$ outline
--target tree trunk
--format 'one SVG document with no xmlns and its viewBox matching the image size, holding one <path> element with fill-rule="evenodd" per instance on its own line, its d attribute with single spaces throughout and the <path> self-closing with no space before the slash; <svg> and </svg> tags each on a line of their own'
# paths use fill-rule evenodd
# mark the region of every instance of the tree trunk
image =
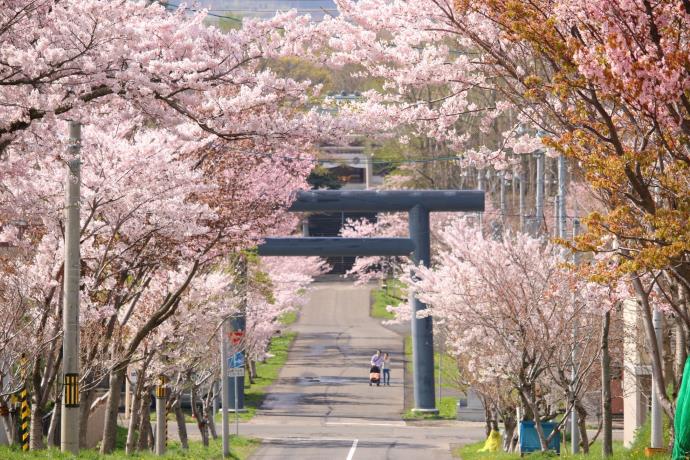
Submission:
<svg viewBox="0 0 690 460">
<path fill-rule="evenodd" d="M 656 387 L 662 390 L 656 392 L 662 407 L 669 418 L 672 427 L 674 423 L 675 413 L 675 409 L 665 390 L 666 386 L 663 372 L 664 368 L 664 364 L 662 358 L 662 350 L 659 349 L 656 339 L 655 331 L 652 318 L 652 308 L 649 302 L 649 293 L 646 292 L 639 277 L 633 277 L 632 282 L 637 298 L 640 303 L 640 310 L 641 312 L 651 360 L 653 377 L 658 384 Z"/>
<path fill-rule="evenodd" d="M 675 325 L 676 338 L 675 349 L 675 354 L 674 373 L 676 377 L 675 388 L 679 389 L 687 356 L 687 338 L 686 325 L 681 321 L 677 321 Z M 681 283 L 678 288 L 679 290 L 679 307 L 685 312 L 687 312 L 687 290 Z"/>
<path fill-rule="evenodd" d="M 213 383 L 210 387 L 205 399 L 203 408 L 204 412 L 205 421 L 208 423 L 208 427 L 212 438 L 217 439 L 218 437 L 214 417 L 213 402 L 215 398 L 214 389 Z"/>
<path fill-rule="evenodd" d="M 79 423 L 79 444 L 80 448 L 85 448 L 87 435 L 88 424 L 90 413 L 90 409 L 95 393 L 93 389 L 88 389 L 84 391 L 80 391 Z"/>
<path fill-rule="evenodd" d="M 533 390 L 527 385 L 523 385 L 523 388 L 528 388 L 527 392 L 521 392 L 522 397 L 527 404 L 526 413 L 530 412 L 532 416 L 539 441 L 541 450 L 546 452 L 548 449 L 548 445 L 546 437 L 544 433 L 537 407 L 539 403 L 533 399 Z"/>
<path fill-rule="evenodd" d="M 611 391 L 611 378 L 610 359 L 609 344 L 610 310 L 605 313 L 602 329 L 601 348 L 601 368 L 602 388 L 601 392 L 603 436 L 602 443 L 602 457 L 606 458 L 612 455 L 613 451 L 612 446 L 612 424 Z"/>
<path fill-rule="evenodd" d="M 188 435 L 187 433 L 185 417 L 181 407 L 181 398 L 179 395 L 174 402 L 172 406 L 173 412 L 174 412 L 178 428 L 179 439 L 183 449 L 188 449 Z"/>
<path fill-rule="evenodd" d="M 9 444 L 12 445 L 14 442 L 11 431 L 12 426 L 10 412 L 5 398 L 0 398 L 0 419 L 2 419 L 2 428 L 4 431 Z"/>
<path fill-rule="evenodd" d="M 49 426 L 47 438 L 47 443 L 49 446 L 58 447 L 60 446 L 60 440 L 56 438 L 57 428 L 59 424 L 61 416 L 61 395 L 58 395 L 54 407 Z"/>
<path fill-rule="evenodd" d="M 510 452 L 512 447 L 513 437 L 515 433 L 515 429 L 517 425 L 515 418 L 511 416 L 504 416 L 504 424 L 503 447 L 504 452 Z"/>
<path fill-rule="evenodd" d="M 488 438 L 491 432 L 493 427 L 492 422 L 492 412 L 489 406 L 488 402 L 484 397 L 482 402 L 484 406 L 485 418 L 485 434 Z"/>
<path fill-rule="evenodd" d="M 35 404 L 32 408 L 30 423 L 30 429 L 29 440 L 30 450 L 39 450 L 44 449 L 45 446 L 43 440 L 43 411 L 40 404 Z"/>
<path fill-rule="evenodd" d="M 8 406 L 3 402 L 7 411 L 3 411 L 2 419 L 7 438 L 10 445 L 16 444 L 18 439 L 17 424 L 15 423 L 16 419 L 16 410 L 10 410 Z"/>
<path fill-rule="evenodd" d="M 586 427 L 586 419 L 588 415 L 586 410 L 578 400 L 575 405 L 575 409 L 577 410 L 578 418 L 578 428 L 580 435 L 580 440 L 583 454 L 589 454 L 589 441 L 587 432 Z"/>
<path fill-rule="evenodd" d="M 191 401 L 193 414 L 197 421 L 198 426 L 202 439 L 203 445 L 207 448 L 209 444 L 208 427 L 203 415 L 202 411 L 199 411 L 198 402 L 197 392 L 197 388 L 193 387 L 191 393 L 192 397 Z"/>
<path fill-rule="evenodd" d="M 106 405 L 104 426 L 103 433 L 103 438 L 100 450 L 101 454 L 107 454 L 112 452 L 115 448 L 117 425 L 117 418 L 119 410 L 120 396 L 121 389 L 125 376 L 126 366 L 122 366 L 110 372 L 109 383 L 109 393 Z"/>
<path fill-rule="evenodd" d="M 133 454 L 135 449 L 137 436 L 136 436 L 142 411 L 141 404 L 141 396 L 143 384 L 141 383 L 143 379 L 137 381 L 131 404 L 126 445 L 126 454 L 129 455 Z"/>
<path fill-rule="evenodd" d="M 150 417 L 151 395 L 149 390 L 145 389 L 144 393 L 141 399 L 140 413 L 139 434 L 137 448 L 140 452 L 150 448 L 151 444 L 149 442 L 150 434 L 151 430 Z"/>
<path fill-rule="evenodd" d="M 250 383 L 253 384 L 255 379 L 258 377 L 256 365 L 256 361 L 254 360 L 250 360 L 249 365 L 250 363 Z"/>
</svg>

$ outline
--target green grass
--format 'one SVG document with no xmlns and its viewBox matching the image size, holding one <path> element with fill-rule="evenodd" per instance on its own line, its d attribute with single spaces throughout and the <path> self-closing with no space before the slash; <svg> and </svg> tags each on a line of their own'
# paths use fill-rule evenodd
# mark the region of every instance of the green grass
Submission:
<svg viewBox="0 0 690 460">
<path fill-rule="evenodd" d="M 266 397 L 266 391 L 269 386 L 274 383 L 278 376 L 281 369 L 286 362 L 289 348 L 296 336 L 296 332 L 287 332 L 272 339 L 269 348 L 269 352 L 272 356 L 264 361 L 256 364 L 258 377 L 255 379 L 255 383 L 250 385 L 248 375 L 245 376 L 245 407 L 248 411 L 239 414 L 239 419 L 245 421 L 251 419 Z M 218 423 L 221 419 L 221 415 L 217 414 L 215 419 Z M 234 420 L 234 414 L 230 414 L 230 419 Z"/>
<path fill-rule="evenodd" d="M 445 397 L 436 401 L 437 407 L 440 412 L 436 415 L 416 413 L 410 410 L 406 411 L 403 415 L 403 420 L 455 420 L 457 408 L 457 397 Z M 449 356 L 444 354 L 442 364 L 441 362 L 442 388 L 446 388 L 455 389 L 454 383 L 457 379 L 458 370 L 454 360 Z M 406 336 L 404 342 L 404 349 L 409 373 L 413 374 L 412 359 L 412 341 L 410 336 Z M 435 351 L 434 362 L 434 382 L 438 382 L 440 358 L 440 354 Z"/>
<path fill-rule="evenodd" d="M 436 414 L 425 414 L 414 412 L 411 410 L 406 411 L 403 415 L 402 419 L 407 421 L 424 420 L 456 420 L 457 401 L 457 397 L 442 397 L 440 401 L 437 398 L 437 407 L 440 413 Z"/>
<path fill-rule="evenodd" d="M 386 309 L 388 305 L 396 306 L 401 302 L 400 298 L 405 298 L 405 285 L 396 279 L 389 279 L 385 281 L 387 287 L 380 288 L 372 291 L 372 298 L 370 312 L 370 317 L 389 320 L 394 318 L 394 314 L 390 312 Z"/>
<path fill-rule="evenodd" d="M 279 321 L 285 326 L 291 325 L 292 324 L 296 322 L 298 318 L 298 312 L 295 310 L 284 313 L 280 318 Z"/>
<path fill-rule="evenodd" d="M 464 460 L 517 460 L 521 458 L 519 453 L 515 453 L 495 452 L 491 453 L 487 452 L 481 453 L 477 451 L 484 446 L 484 441 L 482 441 L 453 449 L 452 453 L 454 458 L 460 458 Z M 603 460 L 601 453 L 601 443 L 598 441 L 591 446 L 589 455 L 580 454 L 574 455 L 562 448 L 560 458 L 552 453 L 545 453 L 537 452 L 527 455 L 523 458 L 533 460 L 549 458 L 599 460 Z M 629 450 L 623 448 L 621 442 L 614 441 L 613 449 L 614 453 L 612 457 L 608 457 L 608 460 L 639 460 L 646 459 L 643 451 L 633 449 Z M 661 459 L 668 459 L 669 455 L 658 455 L 652 458 Z"/>
<path fill-rule="evenodd" d="M 5 460 L 50 459 L 64 459 L 115 460 L 143 459 L 147 460 L 162 459 L 176 460 L 181 459 L 203 459 L 214 460 L 222 458 L 222 444 L 220 438 L 212 441 L 207 449 L 200 441 L 189 441 L 189 450 L 183 450 L 178 442 L 169 442 L 166 455 L 161 457 L 149 452 L 136 453 L 132 455 L 126 455 L 123 449 L 118 449 L 110 455 L 102 455 L 96 450 L 82 450 L 76 458 L 70 454 L 63 454 L 58 449 L 24 452 L 20 451 L 17 446 L 0 446 L 0 459 Z M 247 459 L 260 445 L 260 440 L 249 438 L 231 436 L 231 458 L 237 460 Z"/>
</svg>

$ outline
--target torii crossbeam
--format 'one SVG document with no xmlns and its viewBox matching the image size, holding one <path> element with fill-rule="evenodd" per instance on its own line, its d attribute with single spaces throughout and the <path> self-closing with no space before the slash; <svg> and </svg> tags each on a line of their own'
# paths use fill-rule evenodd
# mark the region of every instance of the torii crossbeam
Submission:
<svg viewBox="0 0 690 460">
<path fill-rule="evenodd" d="M 299 192 L 289 211 L 296 212 L 323 212 L 346 211 L 369 212 L 409 212 L 409 238 L 268 238 L 258 248 L 259 255 L 272 256 L 381 256 L 411 255 L 414 264 L 430 265 L 430 235 L 429 212 L 480 212 L 484 210 L 484 192 L 472 190 L 427 190 L 361 191 L 318 190 Z M 411 324 L 412 331 L 415 411 L 437 413 L 435 405 L 433 335 L 432 317 L 418 318 L 415 313 L 427 307 L 410 292 L 410 306 L 413 313 Z"/>
</svg>

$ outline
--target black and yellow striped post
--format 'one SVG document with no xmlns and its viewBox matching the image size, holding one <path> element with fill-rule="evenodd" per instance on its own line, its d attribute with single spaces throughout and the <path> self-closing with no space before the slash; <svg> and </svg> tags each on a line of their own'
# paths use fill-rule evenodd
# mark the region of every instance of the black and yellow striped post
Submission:
<svg viewBox="0 0 690 460">
<path fill-rule="evenodd" d="M 30 447 L 30 426 L 31 410 L 28 398 L 28 391 L 23 387 L 18 393 L 19 397 L 20 409 L 19 413 L 20 417 L 20 444 L 23 451 L 28 451 Z"/>
<path fill-rule="evenodd" d="M 164 455 L 166 450 L 167 434 L 167 401 L 168 395 L 167 378 L 162 375 L 159 378 L 159 382 L 156 388 L 156 426 L 155 449 L 155 455 Z"/>
<path fill-rule="evenodd" d="M 64 374 L 64 406 L 70 408 L 79 407 L 79 374 L 74 373 Z"/>
</svg>

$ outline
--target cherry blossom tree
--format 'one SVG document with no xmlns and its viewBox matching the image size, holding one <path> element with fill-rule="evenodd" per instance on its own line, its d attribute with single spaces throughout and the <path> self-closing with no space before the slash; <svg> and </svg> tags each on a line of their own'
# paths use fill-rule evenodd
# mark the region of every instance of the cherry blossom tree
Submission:
<svg viewBox="0 0 690 460">
<path fill-rule="evenodd" d="M 407 281 L 421 299 L 430 306 L 424 313 L 433 316 L 436 327 L 442 330 L 450 352 L 462 360 L 472 380 L 492 385 L 496 378 L 504 380 L 518 393 L 527 418 L 535 420 L 549 420 L 554 418 L 560 401 L 566 404 L 566 414 L 575 409 L 583 415 L 580 398 L 598 358 L 598 341 L 595 333 L 605 308 L 606 290 L 600 285 L 582 280 L 577 273 L 565 266 L 561 248 L 523 234 L 507 235 L 501 240 L 487 238 L 460 218 L 441 233 L 446 249 L 439 251 L 437 266 L 431 268 L 417 267 Z M 574 363 L 579 369 L 577 380 L 571 381 L 569 370 Z M 546 449 L 548 439 L 537 424 L 542 449 Z M 577 363 L 572 362 L 572 351 L 576 346 L 579 350 Z M 574 321 L 578 322 L 579 333 L 573 337 L 572 329 Z M 583 417 L 580 432 L 586 431 Z M 566 422 L 564 417 L 558 429 Z"/>
</svg>

